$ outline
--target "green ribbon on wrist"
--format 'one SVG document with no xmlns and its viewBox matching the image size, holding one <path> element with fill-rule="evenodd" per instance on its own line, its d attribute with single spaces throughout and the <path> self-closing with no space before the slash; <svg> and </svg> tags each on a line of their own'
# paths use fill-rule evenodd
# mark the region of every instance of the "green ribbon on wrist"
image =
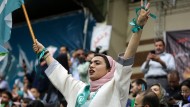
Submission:
<svg viewBox="0 0 190 107">
<path fill-rule="evenodd" d="M 40 52 L 36 54 L 38 55 L 36 56 L 38 60 L 38 64 L 39 66 L 38 69 L 40 66 L 40 62 L 42 61 L 45 54 L 47 50 L 46 48 L 42 48 L 44 49 Z M 35 64 L 34 71 L 37 73 L 35 74 L 40 76 L 38 77 L 44 79 L 45 78 L 40 72 L 40 70 L 39 72 L 36 66 Z"/>
<path fill-rule="evenodd" d="M 132 32 L 135 33 L 144 28 L 142 27 L 144 26 L 140 26 L 136 23 L 136 19 L 134 17 L 131 23 L 130 21 L 130 25 L 135 26 L 132 28 Z"/>
<path fill-rule="evenodd" d="M 136 21 L 137 19 L 136 18 L 132 18 L 134 19 L 130 22 L 130 26 L 131 24 L 133 26 L 132 31 L 134 33 L 138 32 L 139 30 L 143 29 L 143 26 L 138 25 Z M 136 15 L 138 19 L 139 13 L 139 12 L 141 9 L 145 9 L 143 10 L 147 11 L 149 10 L 144 8 L 146 7 L 143 6 L 139 8 L 136 8 Z M 156 15 L 155 15 L 151 13 L 150 12 L 150 17 L 153 17 L 151 18 L 156 19 Z"/>
<path fill-rule="evenodd" d="M 39 60 L 41 60 L 42 59 L 44 55 L 47 50 L 46 48 L 43 48 L 43 50 L 37 54 Z"/>
</svg>

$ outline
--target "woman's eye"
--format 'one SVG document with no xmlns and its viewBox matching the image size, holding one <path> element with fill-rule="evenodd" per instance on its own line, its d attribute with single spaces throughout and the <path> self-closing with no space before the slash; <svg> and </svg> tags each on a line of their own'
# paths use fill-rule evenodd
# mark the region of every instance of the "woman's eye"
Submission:
<svg viewBox="0 0 190 107">
<path fill-rule="evenodd" d="M 96 61 L 96 65 L 99 65 L 101 63 L 97 62 Z"/>
</svg>

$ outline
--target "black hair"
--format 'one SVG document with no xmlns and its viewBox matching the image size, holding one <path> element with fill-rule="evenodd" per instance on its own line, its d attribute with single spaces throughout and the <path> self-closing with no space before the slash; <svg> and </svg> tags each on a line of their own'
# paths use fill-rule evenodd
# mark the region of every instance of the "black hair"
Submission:
<svg viewBox="0 0 190 107">
<path fill-rule="evenodd" d="M 67 101 L 64 99 L 63 99 L 59 102 L 65 107 L 67 107 Z"/>
<path fill-rule="evenodd" d="M 187 86 L 190 90 L 190 78 L 189 78 L 185 80 L 180 84 L 180 88 L 183 86 Z"/>
<path fill-rule="evenodd" d="M 102 46 L 97 46 L 99 47 L 96 47 L 95 51 L 96 53 L 100 53 L 100 51 L 102 48 Z"/>
<path fill-rule="evenodd" d="M 148 91 L 145 91 L 140 94 L 143 98 L 142 101 L 142 105 L 145 105 L 143 106 L 148 105 L 150 106 L 148 107 L 159 107 L 159 99 L 157 95 L 152 91 L 150 90 L 146 90 Z"/>
<path fill-rule="evenodd" d="M 165 47 L 165 43 L 164 40 L 160 38 L 156 38 L 154 41 L 154 43 L 158 42 L 162 42 Z"/>
<path fill-rule="evenodd" d="M 97 52 L 92 51 L 88 51 L 86 55 L 87 56 L 90 54 L 95 54 Z"/>
<path fill-rule="evenodd" d="M 171 74 L 172 75 L 176 75 L 178 79 L 180 79 L 179 72 L 175 71 L 172 71 L 168 73 L 168 75 Z"/>
<path fill-rule="evenodd" d="M 132 81 L 132 83 L 136 83 L 138 85 L 142 85 L 142 91 L 146 90 L 147 88 L 147 83 L 142 79 L 136 79 Z"/>
<path fill-rule="evenodd" d="M 57 56 L 59 57 L 56 57 L 56 59 L 68 72 L 69 70 L 68 57 L 66 53 L 62 54 Z"/>
<path fill-rule="evenodd" d="M 112 68 L 111 67 L 111 66 L 107 57 L 103 54 L 95 53 L 94 58 L 95 56 L 99 56 L 102 57 L 105 61 L 107 70 L 108 69 Z"/>
<path fill-rule="evenodd" d="M 29 104 L 32 100 L 33 99 L 28 98 L 24 98 L 23 97 L 22 102 L 25 103 Z"/>
<path fill-rule="evenodd" d="M 32 100 L 34 101 L 30 101 L 30 103 L 26 106 L 29 107 L 44 107 L 44 104 L 39 100 Z"/>
<path fill-rule="evenodd" d="M 13 98 L 11 93 L 8 91 L 3 91 L 2 94 L 6 94 L 9 98 L 11 101 L 12 99 Z"/>
<path fill-rule="evenodd" d="M 25 73 L 26 78 L 28 79 L 29 83 L 33 83 L 33 79 L 31 74 L 27 73 L 26 75 Z"/>
<path fill-rule="evenodd" d="M 65 48 L 68 53 L 69 50 L 67 46 L 65 45 L 61 45 L 60 48 L 65 47 Z"/>
</svg>

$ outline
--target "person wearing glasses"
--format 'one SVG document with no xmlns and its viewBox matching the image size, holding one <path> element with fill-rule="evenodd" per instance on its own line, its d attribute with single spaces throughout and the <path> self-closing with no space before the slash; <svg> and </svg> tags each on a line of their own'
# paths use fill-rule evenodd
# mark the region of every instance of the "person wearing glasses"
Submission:
<svg viewBox="0 0 190 107">
<path fill-rule="evenodd" d="M 190 78 L 189 78 L 185 80 L 180 84 L 181 90 L 181 94 L 183 97 L 183 99 L 181 101 L 177 102 L 179 106 L 180 107 L 190 107 Z"/>
</svg>

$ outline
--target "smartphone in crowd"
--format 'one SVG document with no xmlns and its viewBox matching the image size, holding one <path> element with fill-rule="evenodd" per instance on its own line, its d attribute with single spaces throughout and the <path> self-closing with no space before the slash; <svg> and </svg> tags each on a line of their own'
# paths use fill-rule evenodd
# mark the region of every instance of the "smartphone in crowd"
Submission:
<svg viewBox="0 0 190 107">
<path fill-rule="evenodd" d="M 155 54 L 155 50 L 151 50 L 153 51 L 150 51 L 150 53 Z"/>
</svg>

